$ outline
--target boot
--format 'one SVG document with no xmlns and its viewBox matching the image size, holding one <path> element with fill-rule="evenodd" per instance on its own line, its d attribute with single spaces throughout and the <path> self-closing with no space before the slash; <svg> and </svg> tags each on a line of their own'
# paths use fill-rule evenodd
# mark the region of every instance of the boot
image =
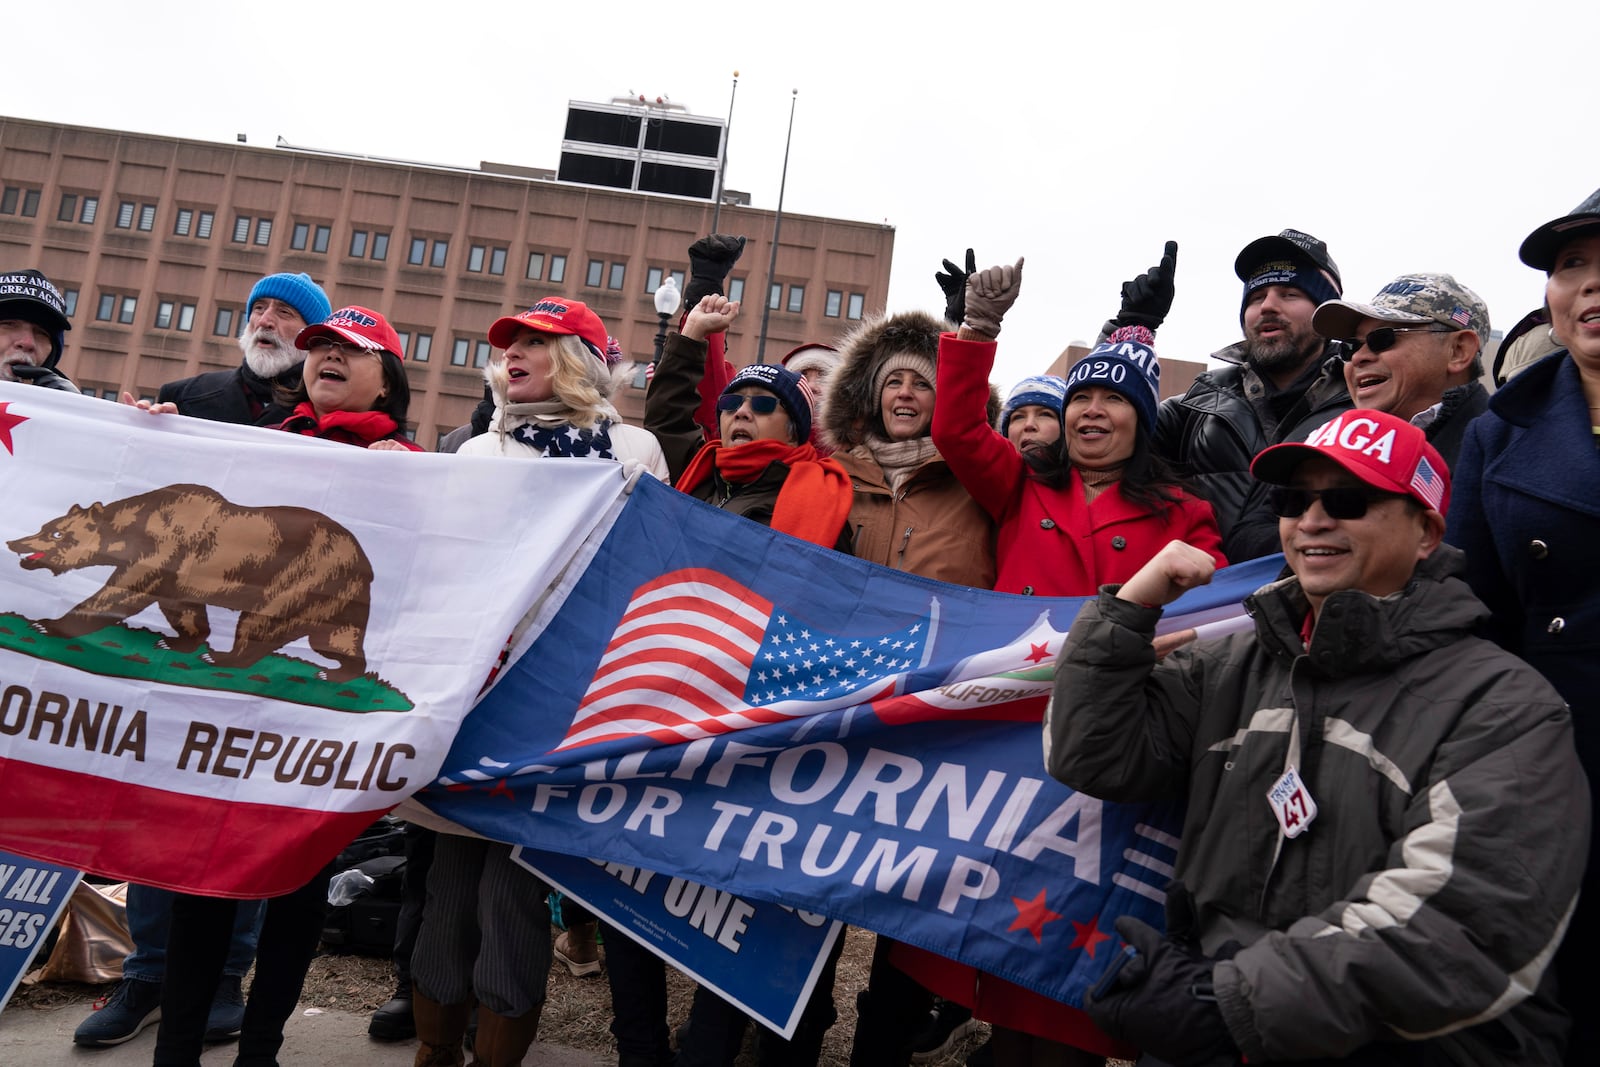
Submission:
<svg viewBox="0 0 1600 1067">
<path fill-rule="evenodd" d="M 462 1039 L 465 1033 L 469 1010 L 466 1004 L 440 1005 L 413 988 L 412 1011 L 419 1043 L 413 1067 L 463 1067 Z"/>
<path fill-rule="evenodd" d="M 473 1067 L 519 1067 L 536 1036 L 543 1003 L 536 1005 L 524 1015 L 513 1018 L 497 1014 L 480 1005 L 478 1012 L 478 1025 L 473 1054 Z"/>
</svg>

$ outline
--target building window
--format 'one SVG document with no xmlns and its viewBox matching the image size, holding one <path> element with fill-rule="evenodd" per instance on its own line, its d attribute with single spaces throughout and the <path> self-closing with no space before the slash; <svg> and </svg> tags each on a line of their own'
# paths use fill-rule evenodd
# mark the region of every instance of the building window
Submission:
<svg viewBox="0 0 1600 1067">
<path fill-rule="evenodd" d="M 605 264 L 602 260 L 593 259 L 588 262 L 585 286 L 592 288 L 598 288 L 602 284 Z"/>
<path fill-rule="evenodd" d="M 19 214 L 24 217 L 36 217 L 40 196 L 40 190 L 7 185 L 0 196 L 0 214 Z"/>
<path fill-rule="evenodd" d="M 856 293 L 851 293 L 848 300 L 847 309 L 847 318 L 854 320 L 859 320 L 863 317 L 864 309 L 864 294 Z"/>
<path fill-rule="evenodd" d="M 563 255 L 553 255 L 550 259 L 550 264 L 548 276 L 548 281 L 554 284 L 561 284 L 564 280 L 565 270 L 567 262 L 567 257 Z"/>
<path fill-rule="evenodd" d="M 246 243 L 249 238 L 251 219 L 247 216 L 236 216 L 232 239 L 234 243 Z"/>
<path fill-rule="evenodd" d="M 115 313 L 116 299 L 115 294 L 102 294 L 99 301 L 95 318 L 99 321 L 111 321 Z"/>
<path fill-rule="evenodd" d="M 456 366 L 466 366 L 470 354 L 471 344 L 469 340 L 464 338 L 455 338 L 451 356 L 451 365 Z"/>
<path fill-rule="evenodd" d="M 138 223 L 138 230 L 146 232 L 152 232 L 156 214 L 156 209 L 155 205 L 142 205 L 140 209 Z"/>
<path fill-rule="evenodd" d="M 134 221 L 136 207 L 133 203 L 124 201 L 120 204 L 114 226 L 121 229 L 131 229 Z"/>
<path fill-rule="evenodd" d="M 664 274 L 662 268 L 656 267 L 651 267 L 647 269 L 647 273 L 644 290 L 645 294 L 652 294 L 662 285 Z"/>
<path fill-rule="evenodd" d="M 625 280 L 625 263 L 611 263 L 608 284 L 608 288 L 614 290 L 620 290 L 624 288 Z"/>
<path fill-rule="evenodd" d="M 62 289 L 65 313 L 69 318 L 75 315 L 77 305 L 79 297 L 79 290 L 75 289 Z"/>
<path fill-rule="evenodd" d="M 781 283 L 772 283 L 769 292 L 769 297 L 767 305 L 769 309 L 776 310 L 781 307 L 782 289 Z"/>
<path fill-rule="evenodd" d="M 366 254 L 369 238 L 369 232 L 361 230 L 352 231 L 349 255 L 353 258 L 363 258 Z"/>
<path fill-rule="evenodd" d="M 318 225 L 315 230 L 313 240 L 312 251 L 319 253 L 327 253 L 331 237 L 331 227 L 324 225 Z"/>
<path fill-rule="evenodd" d="M 137 298 L 133 296 L 122 296 L 117 320 L 124 324 L 131 324 L 135 321 L 137 302 Z"/>
<path fill-rule="evenodd" d="M 419 266 L 426 263 L 427 242 L 425 238 L 412 237 L 407 261 L 409 265 Z"/>
<path fill-rule="evenodd" d="M 259 246 L 265 246 L 269 244 L 273 223 L 271 219 L 262 218 L 257 220 L 255 231 L 254 243 Z"/>
<path fill-rule="evenodd" d="M 469 257 L 467 268 L 468 272 L 482 272 L 485 264 L 486 250 L 484 246 L 472 245 L 469 249 Z"/>
<path fill-rule="evenodd" d="M 827 290 L 826 294 L 824 316 L 832 318 L 836 318 L 840 316 L 843 300 L 843 295 L 841 291 Z"/>
<path fill-rule="evenodd" d="M 506 248 L 491 248 L 488 272 L 492 275 L 503 276 L 505 272 L 507 253 Z"/>
<path fill-rule="evenodd" d="M 728 296 L 731 301 L 738 302 L 742 301 L 744 293 L 745 283 L 744 279 L 740 278 L 735 278 L 730 281 L 728 288 Z"/>
<path fill-rule="evenodd" d="M 184 332 L 192 332 L 195 318 L 196 308 L 194 304 L 182 304 L 179 309 L 177 321 L 177 330 Z"/>
<path fill-rule="evenodd" d="M 526 276 L 527 280 L 542 280 L 544 268 L 545 256 L 541 253 L 534 252 L 529 254 Z"/>
<path fill-rule="evenodd" d="M 78 199 L 77 194 L 63 193 L 58 211 L 57 221 L 72 222 L 76 216 Z"/>
<path fill-rule="evenodd" d="M 442 268 L 446 266 L 448 251 L 448 240 L 434 240 L 432 248 L 431 265 L 436 268 Z"/>
<path fill-rule="evenodd" d="M 95 221 L 98 209 L 98 197 L 84 197 L 79 215 L 80 223 L 92 225 Z"/>
<path fill-rule="evenodd" d="M 790 285 L 787 310 L 792 313 L 798 313 L 802 312 L 804 295 L 804 286 L 798 285 Z"/>
<path fill-rule="evenodd" d="M 190 236 L 193 224 L 194 211 L 187 209 L 179 209 L 176 215 L 174 234 L 178 236 Z"/>
<path fill-rule="evenodd" d="M 374 233 L 371 256 L 374 261 L 385 261 L 389 244 L 390 235 L 386 233 Z"/>
<path fill-rule="evenodd" d="M 196 231 L 196 238 L 201 239 L 210 239 L 214 222 L 214 212 L 200 211 Z"/>
<path fill-rule="evenodd" d="M 219 307 L 217 311 L 214 326 L 214 335 L 229 337 L 233 336 L 233 325 L 234 313 L 233 309 L 226 307 Z"/>
<path fill-rule="evenodd" d="M 169 301 L 163 301 L 159 303 L 155 323 L 157 329 L 168 329 L 172 327 L 175 308 L 174 302 Z"/>
<path fill-rule="evenodd" d="M 431 354 L 431 346 L 432 338 L 431 334 L 420 333 L 415 336 L 410 357 L 414 362 L 421 363 L 428 362 Z"/>
<path fill-rule="evenodd" d="M 406 331 L 397 331 L 397 335 L 399 342 L 399 353 L 403 359 L 409 347 L 410 332 Z"/>
<path fill-rule="evenodd" d="M 310 225 L 303 223 L 295 223 L 291 238 L 291 250 L 305 250 L 309 241 L 310 233 Z"/>
<path fill-rule="evenodd" d="M 480 340 L 476 342 L 474 354 L 474 366 L 481 368 L 487 366 L 492 355 L 492 345 L 486 340 Z"/>
</svg>

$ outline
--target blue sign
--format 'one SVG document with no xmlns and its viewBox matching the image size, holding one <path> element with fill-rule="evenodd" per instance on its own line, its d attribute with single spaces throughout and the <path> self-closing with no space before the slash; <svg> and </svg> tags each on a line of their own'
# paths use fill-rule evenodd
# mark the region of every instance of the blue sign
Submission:
<svg viewBox="0 0 1600 1067">
<path fill-rule="evenodd" d="M 4 1007 L 67 903 L 82 874 L 79 870 L 0 852 L 0 990 L 0 1008 Z"/>
</svg>

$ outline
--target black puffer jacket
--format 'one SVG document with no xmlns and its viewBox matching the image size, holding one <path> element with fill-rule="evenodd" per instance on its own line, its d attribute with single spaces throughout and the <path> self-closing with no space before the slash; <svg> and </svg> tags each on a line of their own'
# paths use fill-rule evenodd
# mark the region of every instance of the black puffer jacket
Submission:
<svg viewBox="0 0 1600 1067">
<path fill-rule="evenodd" d="M 1243 342 L 1212 355 L 1234 365 L 1201 373 L 1184 396 L 1171 398 L 1161 404 L 1153 442 L 1155 451 L 1172 466 L 1194 492 L 1211 503 L 1223 538 L 1223 552 L 1234 563 L 1280 552 L 1277 521 L 1267 505 L 1266 490 L 1249 473 L 1250 462 L 1264 448 L 1284 441 L 1300 440 L 1337 413 L 1352 406 L 1343 378 L 1343 361 L 1331 342 L 1319 366 L 1283 392 L 1273 393 L 1265 381 L 1243 361 Z"/>
<path fill-rule="evenodd" d="M 274 380 L 262 379 L 242 363 L 233 370 L 210 372 L 167 383 L 158 390 L 157 402 L 175 402 L 180 414 L 215 421 L 240 425 L 278 426 L 293 414 L 292 407 L 279 406 L 272 395 L 275 383 L 291 390 L 300 380 L 303 365 L 298 364 Z"/>
</svg>

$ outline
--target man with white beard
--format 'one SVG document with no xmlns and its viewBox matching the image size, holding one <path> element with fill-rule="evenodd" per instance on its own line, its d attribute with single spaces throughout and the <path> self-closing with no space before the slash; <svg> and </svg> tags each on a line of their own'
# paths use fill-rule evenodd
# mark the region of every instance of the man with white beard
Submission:
<svg viewBox="0 0 1600 1067">
<path fill-rule="evenodd" d="M 324 290 L 306 274 L 278 273 L 259 279 L 249 295 L 246 323 L 239 339 L 244 361 L 234 370 L 210 372 L 168 383 L 159 389 L 157 404 L 174 404 L 179 414 L 235 424 L 277 426 L 292 413 L 273 401 L 274 386 L 294 386 L 300 377 L 304 354 L 293 341 L 306 324 L 323 322 L 332 310 Z M 173 894 L 167 890 L 132 883 L 127 891 L 127 918 L 134 951 L 124 960 L 122 981 L 75 1030 L 74 1043 L 85 1048 L 106 1047 L 126 1042 L 160 1019 L 160 1002 Z M 241 983 L 255 956 L 262 910 L 260 901 L 241 901 L 222 980 L 207 1019 L 206 1040 L 219 1042 L 238 1035 L 243 1022 L 244 1004 Z"/>
<path fill-rule="evenodd" d="M 250 292 L 245 325 L 239 340 L 244 355 L 241 365 L 233 370 L 210 372 L 168 383 L 159 390 L 157 403 L 173 402 L 181 414 L 222 422 L 274 426 L 292 414 L 273 401 L 274 385 L 293 386 L 298 380 L 305 354 L 294 347 L 294 337 L 307 325 L 322 322 L 332 312 L 327 294 L 305 273 L 278 273 L 261 278 Z"/>
</svg>

